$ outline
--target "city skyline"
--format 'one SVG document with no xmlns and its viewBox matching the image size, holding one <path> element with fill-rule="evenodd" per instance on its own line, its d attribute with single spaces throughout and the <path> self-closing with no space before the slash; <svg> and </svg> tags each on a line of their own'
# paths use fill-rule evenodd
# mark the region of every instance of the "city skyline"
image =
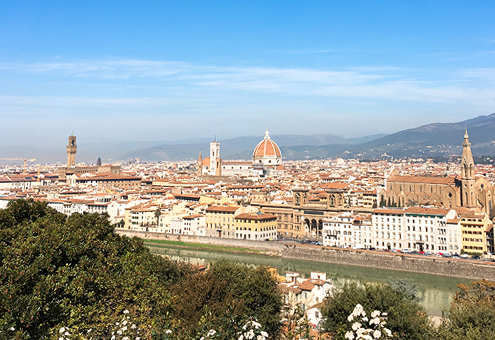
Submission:
<svg viewBox="0 0 495 340">
<path fill-rule="evenodd" d="M 495 67 L 492 60 L 495 53 L 494 5 L 463 2 L 416 2 L 412 4 L 355 1 L 347 3 L 320 2 L 309 6 L 297 1 L 281 4 L 254 2 L 223 2 L 186 4 L 152 3 L 146 7 L 132 2 L 80 3 L 53 2 L 49 5 L 26 1 L 0 3 L 0 107 L 4 130 L 0 142 L 5 145 L 35 144 L 43 147 L 61 145 L 72 131 L 89 142 L 179 140 L 217 136 L 222 139 L 246 135 L 261 135 L 267 127 L 274 134 L 336 134 L 347 138 L 382 133 L 390 133 L 430 123 L 460 121 L 495 112 Z"/>
</svg>

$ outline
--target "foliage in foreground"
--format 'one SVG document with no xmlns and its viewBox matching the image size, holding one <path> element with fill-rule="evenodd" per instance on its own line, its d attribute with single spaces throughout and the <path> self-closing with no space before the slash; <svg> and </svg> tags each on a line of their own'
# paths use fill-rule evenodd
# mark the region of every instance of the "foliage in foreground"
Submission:
<svg viewBox="0 0 495 340">
<path fill-rule="evenodd" d="M 356 305 L 360 304 L 368 316 L 377 309 L 387 314 L 387 326 L 392 333 L 394 339 L 402 339 L 406 340 L 413 339 L 427 339 L 431 333 L 431 329 L 427 315 L 422 306 L 410 296 L 398 290 L 394 290 L 389 284 L 365 284 L 361 287 L 355 283 L 347 284 L 339 291 L 334 293 L 326 298 L 324 307 L 321 314 L 326 318 L 323 324 L 323 329 L 328 332 L 333 333 L 336 340 L 344 339 L 346 334 L 352 326 L 352 320 L 348 321 L 348 316 L 352 313 Z"/>
<path fill-rule="evenodd" d="M 172 290 L 174 297 L 174 314 L 180 327 L 192 337 L 202 332 L 197 325 L 207 325 L 221 332 L 232 332 L 236 335 L 246 323 L 246 316 L 260 323 L 271 336 L 276 337 L 279 331 L 280 323 L 280 313 L 282 306 L 282 297 L 276 288 L 277 282 L 265 267 L 254 268 L 222 260 L 212 264 L 210 269 L 205 273 L 192 273 L 185 278 L 184 282 L 174 286 Z"/>
<path fill-rule="evenodd" d="M 176 280 L 180 274 L 179 268 L 168 260 L 152 255 L 139 240 L 116 235 L 106 216 L 94 214 L 74 214 L 68 218 L 52 209 L 42 202 L 19 200 L 9 204 L 8 209 L 0 210 L 0 329 L 5 335 L 7 330 L 15 329 L 17 339 L 28 338 L 38 339 L 55 332 L 60 324 L 70 327 L 75 327 L 84 332 L 91 329 L 95 336 L 109 336 L 108 325 L 115 323 L 124 309 L 130 309 L 138 322 L 159 329 L 165 322 L 164 318 L 170 311 L 170 296 L 164 283 Z"/>
<path fill-rule="evenodd" d="M 495 282 L 491 282 L 486 280 L 472 281 L 470 286 L 459 284 L 460 292 L 456 293 L 449 311 L 447 317 L 437 331 L 436 337 L 440 339 L 451 340 L 490 340 L 495 339 Z"/>
<path fill-rule="evenodd" d="M 140 239 L 117 236 L 106 215 L 90 214 L 74 214 L 68 217 L 55 211 L 42 202 L 20 200 L 9 203 L 8 209 L 0 210 L 0 338 L 31 339 L 87 338 L 98 339 L 124 338 L 123 331 L 132 331 L 142 339 L 195 339 L 211 334 L 207 338 L 215 339 L 255 335 L 265 337 L 268 331 L 274 338 L 278 332 L 282 299 L 276 288 L 276 284 L 266 267 L 253 268 L 225 261 L 218 262 L 206 273 L 196 273 L 189 266 L 181 265 L 150 253 Z"/>
</svg>

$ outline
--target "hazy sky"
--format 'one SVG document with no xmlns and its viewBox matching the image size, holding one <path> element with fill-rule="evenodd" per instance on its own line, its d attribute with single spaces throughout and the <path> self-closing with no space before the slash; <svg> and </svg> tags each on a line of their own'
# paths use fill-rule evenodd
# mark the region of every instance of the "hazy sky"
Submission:
<svg viewBox="0 0 495 340">
<path fill-rule="evenodd" d="M 169 140 L 216 136 L 221 139 L 245 135 L 262 135 L 267 127 L 272 134 L 294 133 L 299 134 L 333 133 L 348 137 L 379 133 L 388 133 L 433 122 L 454 122 L 495 112 L 495 1 L 205 1 L 42 1 L 2 0 L 0 4 L 0 109 L 1 125 L 0 144 L 65 145 L 69 134 L 74 130 L 79 142 L 130 140 Z"/>
</svg>

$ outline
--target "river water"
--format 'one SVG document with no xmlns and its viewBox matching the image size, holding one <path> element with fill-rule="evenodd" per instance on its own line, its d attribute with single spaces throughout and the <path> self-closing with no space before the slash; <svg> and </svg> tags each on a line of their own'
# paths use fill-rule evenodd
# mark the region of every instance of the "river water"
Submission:
<svg viewBox="0 0 495 340">
<path fill-rule="evenodd" d="M 149 246 L 151 253 L 165 255 L 174 260 L 203 264 L 223 258 L 245 264 L 258 266 L 263 265 L 277 268 L 278 273 L 283 276 L 288 271 L 298 272 L 304 278 L 310 277 L 310 271 L 325 272 L 336 287 L 340 288 L 347 282 L 385 282 L 391 278 L 407 279 L 415 282 L 420 290 L 423 305 L 430 315 L 442 316 L 442 311 L 448 308 L 457 289 L 456 284 L 461 283 L 469 283 L 470 280 L 441 276 L 362 267 L 297 260 L 271 256 L 254 254 L 236 254 L 214 251 L 183 249 L 161 246 Z"/>
</svg>

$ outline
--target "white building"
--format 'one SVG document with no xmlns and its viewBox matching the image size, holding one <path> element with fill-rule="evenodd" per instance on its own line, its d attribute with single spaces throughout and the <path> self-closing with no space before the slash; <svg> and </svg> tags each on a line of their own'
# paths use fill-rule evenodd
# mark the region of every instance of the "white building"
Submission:
<svg viewBox="0 0 495 340">
<path fill-rule="evenodd" d="M 360 216 L 354 215 L 350 212 L 344 212 L 327 219 L 322 222 L 323 244 L 327 246 L 361 248 L 371 248 L 373 245 L 371 216 Z"/>
<path fill-rule="evenodd" d="M 424 207 L 411 207 L 404 209 L 394 209 L 390 208 L 373 210 L 372 217 L 373 236 L 374 236 L 373 244 L 377 249 L 400 250 L 406 249 L 420 252 L 424 251 L 437 252 L 447 252 L 451 249 L 454 253 L 458 253 L 462 247 L 461 232 L 461 227 L 458 220 L 456 211 L 452 209 Z"/>
<path fill-rule="evenodd" d="M 286 280 L 279 285 L 284 295 L 284 299 L 290 310 L 294 310 L 299 306 L 304 310 L 309 322 L 314 325 L 318 325 L 322 318 L 321 310 L 320 309 L 327 294 L 331 294 L 335 287 L 326 277 L 326 273 L 318 272 L 311 272 L 311 277 L 308 279 L 302 279 L 298 273 L 290 272 L 286 272 Z"/>
</svg>

